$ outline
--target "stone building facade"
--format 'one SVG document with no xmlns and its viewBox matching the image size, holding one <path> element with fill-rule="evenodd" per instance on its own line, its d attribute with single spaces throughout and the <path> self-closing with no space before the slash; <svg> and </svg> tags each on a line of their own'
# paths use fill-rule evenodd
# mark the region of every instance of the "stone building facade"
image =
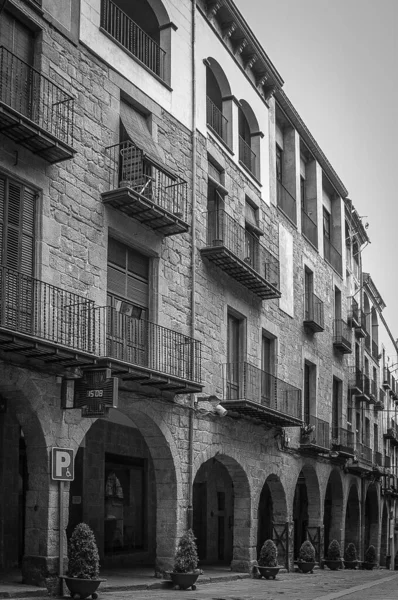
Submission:
<svg viewBox="0 0 398 600">
<path fill-rule="evenodd" d="M 238 571 L 250 571 L 266 537 L 277 541 L 280 560 L 291 570 L 303 540 L 311 539 L 321 562 L 330 541 L 355 542 L 360 556 L 373 543 L 381 566 L 396 552 L 395 520 L 397 495 L 395 341 L 382 315 L 384 303 L 370 275 L 362 272 L 362 252 L 369 241 L 365 226 L 343 184 L 284 92 L 283 80 L 232 1 L 184 1 L 65 0 L 60 8 L 48 0 L 6 0 L 0 7 L 0 286 L 0 570 L 21 566 L 24 581 L 57 587 L 60 541 L 65 549 L 73 527 L 83 519 L 95 532 L 103 565 L 110 567 L 149 564 L 159 573 L 171 567 L 177 539 L 188 525 L 194 528 L 202 564 L 223 563 Z M 73 449 L 75 478 L 62 489 L 52 477 L 51 448 Z M 113 386 L 119 383 L 110 408 L 87 394 Z M 59 523 L 59 490 L 64 489 L 64 522 Z"/>
</svg>

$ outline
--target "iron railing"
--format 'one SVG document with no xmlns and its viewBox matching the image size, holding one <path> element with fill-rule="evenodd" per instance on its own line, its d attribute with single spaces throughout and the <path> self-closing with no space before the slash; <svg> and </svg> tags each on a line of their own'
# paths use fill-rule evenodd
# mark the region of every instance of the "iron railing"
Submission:
<svg viewBox="0 0 398 600">
<path fill-rule="evenodd" d="M 281 181 L 277 180 L 277 205 L 294 224 L 297 220 L 296 211 L 296 200 L 292 194 L 288 191 Z"/>
<path fill-rule="evenodd" d="M 309 431 L 308 426 L 305 430 L 305 433 L 302 432 L 301 439 L 301 444 L 308 445 L 308 444 L 324 448 L 330 448 L 330 427 L 329 423 L 318 418 L 314 416 L 310 415 L 309 418 L 309 423 L 306 424 L 313 430 Z"/>
<path fill-rule="evenodd" d="M 359 460 L 366 463 L 372 463 L 372 455 L 373 453 L 371 448 L 363 443 L 357 442 L 356 447 L 356 452 Z"/>
<path fill-rule="evenodd" d="M 225 387 L 224 394 L 227 400 L 232 400 L 243 399 L 260 404 L 279 413 L 293 417 L 297 419 L 301 419 L 302 404 L 301 401 L 301 390 L 290 384 L 246 362 L 228 363 L 224 365 L 224 381 Z"/>
<path fill-rule="evenodd" d="M 101 27 L 122 46 L 139 60 L 151 71 L 164 80 L 165 78 L 165 61 L 166 53 L 153 38 L 149 35 L 140 27 L 122 10 L 111 0 L 101 0 Z"/>
<path fill-rule="evenodd" d="M 382 453 L 376 450 L 374 450 L 373 455 L 373 461 L 376 466 L 381 467 L 383 466 L 383 457 Z"/>
<path fill-rule="evenodd" d="M 345 321 L 341 319 L 334 319 L 334 332 L 333 343 L 337 345 L 341 344 L 345 346 L 350 349 L 352 346 L 350 333 L 350 329 Z"/>
<path fill-rule="evenodd" d="M 0 101 L 62 142 L 71 146 L 73 138 L 74 108 L 74 98 L 51 80 L 12 53 L 4 47 L 0 45 Z"/>
<path fill-rule="evenodd" d="M 94 303 L 86 298 L 41 281 L 6 267 L 2 266 L 0 270 L 0 327 L 50 342 L 59 344 L 78 351 L 93 353 L 94 349 L 94 328 L 93 311 Z"/>
<path fill-rule="evenodd" d="M 373 356 L 374 360 L 379 361 L 379 350 L 378 345 L 376 341 L 372 340 L 372 358 Z"/>
<path fill-rule="evenodd" d="M 96 341 L 96 355 L 122 361 L 153 371 L 191 381 L 199 382 L 201 374 L 201 346 L 200 342 L 186 335 L 142 319 L 133 318 L 110 307 L 95 307 Z"/>
<path fill-rule="evenodd" d="M 253 151 L 248 143 L 244 140 L 242 136 L 239 136 L 239 161 L 257 178 L 256 159 L 256 155 Z"/>
<path fill-rule="evenodd" d="M 206 111 L 207 125 L 226 143 L 228 143 L 228 131 L 227 129 L 228 125 L 228 121 L 226 117 L 222 113 L 222 112 L 207 95 L 206 102 Z"/>
<path fill-rule="evenodd" d="M 349 378 L 348 385 L 350 389 L 356 389 L 360 391 L 361 392 L 363 392 L 363 387 L 364 383 L 363 378 L 363 373 L 361 369 L 357 367 L 353 366 L 355 367 L 349 367 Z"/>
<path fill-rule="evenodd" d="M 227 249 L 275 287 L 279 290 L 279 261 L 259 240 L 257 236 L 253 234 L 240 224 L 223 210 L 208 211 L 207 247 L 225 246 Z"/>
<path fill-rule="evenodd" d="M 327 262 L 340 274 L 342 274 L 342 256 L 338 249 L 336 249 L 332 242 L 328 237 L 324 236 L 324 257 Z"/>
<path fill-rule="evenodd" d="M 313 322 L 319 326 L 319 327 L 324 328 L 324 303 L 313 293 L 305 295 L 305 321 Z"/>
<path fill-rule="evenodd" d="M 339 446 L 339 450 L 344 451 L 347 453 L 354 453 L 355 442 L 354 439 L 354 432 L 340 427 L 332 427 L 332 445 Z"/>
<path fill-rule="evenodd" d="M 304 209 L 301 212 L 302 234 L 317 248 L 318 246 L 318 229 L 317 224 L 309 215 Z M 295 214 L 295 206 L 292 212 Z"/>
<path fill-rule="evenodd" d="M 186 221 L 187 203 L 187 183 L 178 176 L 168 173 L 153 162 L 145 155 L 143 150 L 130 141 L 124 142 L 105 148 L 106 165 L 109 173 L 109 184 L 110 190 L 127 187 L 164 209 Z"/>
</svg>

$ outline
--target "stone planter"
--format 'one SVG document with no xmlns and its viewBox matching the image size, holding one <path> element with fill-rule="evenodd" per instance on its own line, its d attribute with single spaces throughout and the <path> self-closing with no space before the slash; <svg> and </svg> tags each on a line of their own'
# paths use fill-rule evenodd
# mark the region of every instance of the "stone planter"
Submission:
<svg viewBox="0 0 398 600">
<path fill-rule="evenodd" d="M 333 560 L 329 559 L 325 559 L 324 562 L 325 565 L 331 570 L 337 570 L 342 567 L 342 563 L 341 559 Z"/>
<path fill-rule="evenodd" d="M 71 597 L 77 600 L 84 600 L 90 597 L 94 600 L 98 598 L 97 590 L 101 582 L 105 581 L 105 579 L 83 579 L 71 577 L 64 576 L 63 578 L 70 592 Z"/>
<path fill-rule="evenodd" d="M 315 565 L 315 561 L 313 562 L 297 561 L 297 565 L 299 569 L 302 573 L 313 573 L 313 569 Z"/>
<path fill-rule="evenodd" d="M 363 561 L 362 564 L 362 568 L 366 570 L 373 570 L 373 569 L 376 565 L 376 563 Z"/>
<path fill-rule="evenodd" d="M 268 580 L 270 578 L 275 579 L 281 567 L 279 566 L 274 567 L 264 566 L 259 566 L 258 564 L 257 568 L 261 578 L 263 577 Z"/>
<path fill-rule="evenodd" d="M 358 565 L 358 560 L 351 561 L 347 560 L 344 560 L 344 565 L 345 569 L 356 569 Z"/>
<path fill-rule="evenodd" d="M 171 572 L 167 573 L 170 575 L 173 585 L 173 589 L 186 590 L 190 588 L 193 590 L 197 589 L 195 583 L 198 578 L 200 574 L 200 570 L 196 572 L 182 573 Z"/>
</svg>

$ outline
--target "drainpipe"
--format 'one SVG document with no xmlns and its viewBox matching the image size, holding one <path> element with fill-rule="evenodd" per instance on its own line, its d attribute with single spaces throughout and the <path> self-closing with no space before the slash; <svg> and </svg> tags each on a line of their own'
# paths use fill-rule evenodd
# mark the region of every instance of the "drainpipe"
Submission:
<svg viewBox="0 0 398 600">
<path fill-rule="evenodd" d="M 196 126 L 196 80 L 195 57 L 196 29 L 196 0 L 192 0 L 192 16 L 191 25 L 192 27 L 191 40 L 192 47 L 191 52 L 191 63 L 192 85 L 191 93 L 192 127 L 192 179 L 191 190 L 192 222 L 191 226 L 192 238 L 191 270 L 192 274 L 191 311 L 191 338 L 195 337 L 196 312 L 195 307 L 196 277 L 195 261 L 196 257 L 196 155 L 197 151 Z M 187 522 L 188 528 L 192 528 L 193 522 L 193 462 L 194 458 L 193 445 L 194 423 L 194 412 L 195 394 L 190 394 L 190 401 L 189 421 L 188 456 L 188 499 Z"/>
</svg>

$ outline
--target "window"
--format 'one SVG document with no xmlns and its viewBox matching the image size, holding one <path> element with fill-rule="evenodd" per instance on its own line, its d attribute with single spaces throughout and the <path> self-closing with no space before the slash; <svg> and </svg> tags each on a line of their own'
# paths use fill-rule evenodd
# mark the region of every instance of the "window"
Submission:
<svg viewBox="0 0 398 600">
<path fill-rule="evenodd" d="M 274 385 L 275 366 L 276 356 L 275 358 L 276 351 L 275 347 L 276 343 L 275 337 L 270 334 L 264 332 L 262 336 L 261 357 L 261 399 L 263 404 L 270 405 L 271 399 L 273 397 Z"/>
<path fill-rule="evenodd" d="M 276 146 L 276 175 L 277 181 L 281 182 L 282 184 L 283 176 L 283 151 L 277 144 Z"/>
<path fill-rule="evenodd" d="M 352 427 L 353 411 L 352 397 L 350 393 L 350 391 L 348 391 L 347 396 L 347 425 L 348 431 L 352 431 Z"/>
<path fill-rule="evenodd" d="M 342 383 L 338 378 L 333 377 L 332 402 L 332 430 L 337 431 L 339 426 L 340 418 L 341 396 Z"/>
<path fill-rule="evenodd" d="M 240 374 L 243 351 L 243 332 L 244 320 L 229 312 L 227 318 L 227 395 L 228 399 L 235 399 L 240 397 Z"/>
<path fill-rule="evenodd" d="M 374 423 L 374 451 L 377 452 L 379 451 L 379 447 L 378 432 L 378 424 Z"/>
<path fill-rule="evenodd" d="M 364 440 L 364 444 L 368 447 L 370 447 L 370 422 L 369 418 L 365 417 L 365 423 Z"/>
<path fill-rule="evenodd" d="M 305 320 L 307 321 L 313 318 L 314 301 L 313 296 L 313 272 L 307 267 L 305 267 L 304 277 L 305 281 Z"/>
<path fill-rule="evenodd" d="M 323 210 L 323 229 L 324 237 L 328 240 L 332 239 L 331 238 L 331 215 L 324 207 Z"/>
<path fill-rule="evenodd" d="M 258 230 L 259 232 L 258 223 L 258 209 L 246 200 L 245 209 L 245 261 L 253 268 L 258 271 L 259 269 L 259 247 Z"/>
<path fill-rule="evenodd" d="M 335 319 L 337 320 L 341 319 L 341 291 L 336 287 L 335 286 L 334 301 L 334 307 Z"/>
<path fill-rule="evenodd" d="M 315 365 L 307 361 L 304 364 L 304 387 L 303 394 L 304 422 L 309 425 L 310 421 L 310 417 L 315 416 L 316 412 L 316 376 L 317 370 Z"/>
<path fill-rule="evenodd" d="M 7 50 L 29 65 L 33 65 L 34 49 L 34 35 L 32 31 L 22 23 L 6 11 L 2 12 L 0 20 L 0 46 L 4 46 Z M 21 72 L 18 76 L 21 77 Z"/>
<path fill-rule="evenodd" d="M 206 111 L 207 124 L 223 141 L 227 142 L 227 131 L 228 121 L 223 114 L 223 102 L 221 90 L 218 82 L 212 70 L 207 66 L 206 74 L 207 113 Z"/>
<path fill-rule="evenodd" d="M 225 227 L 226 227 L 224 207 L 225 206 L 223 197 L 218 190 L 216 184 L 210 180 L 208 182 L 207 202 L 208 220 L 208 245 L 210 246 L 223 244 L 225 241 L 226 234 Z M 216 169 L 213 167 L 212 172 Z M 209 169 L 209 175 L 210 173 L 210 167 Z"/>
<path fill-rule="evenodd" d="M 305 178 L 302 176 L 300 176 L 300 195 L 301 205 L 302 211 L 304 211 L 307 215 L 306 196 L 306 189 Z"/>
</svg>

